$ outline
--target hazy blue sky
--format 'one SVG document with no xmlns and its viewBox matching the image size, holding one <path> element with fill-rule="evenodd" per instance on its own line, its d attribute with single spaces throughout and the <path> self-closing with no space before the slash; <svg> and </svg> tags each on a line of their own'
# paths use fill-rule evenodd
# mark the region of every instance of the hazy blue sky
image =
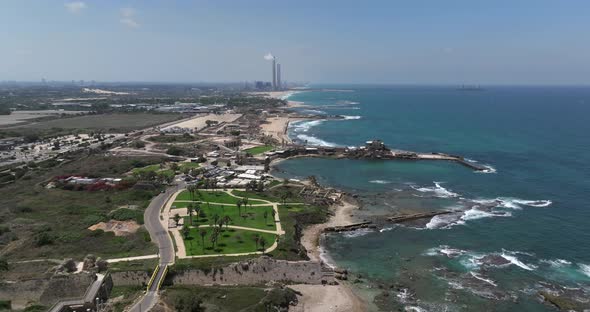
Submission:
<svg viewBox="0 0 590 312">
<path fill-rule="evenodd" d="M 94 0 L 77 1 L 21 0 L 1 0 L 0 5 L 0 80 L 68 80 L 77 79 L 107 81 L 223 81 L 270 80 L 270 64 L 262 56 L 271 51 L 284 66 L 284 80 L 322 82 L 378 83 L 575 84 L 590 84 L 590 1 L 549 0 L 468 0 L 306 1 L 255 1 L 180 1 L 164 0 L 124 1 Z"/>
</svg>

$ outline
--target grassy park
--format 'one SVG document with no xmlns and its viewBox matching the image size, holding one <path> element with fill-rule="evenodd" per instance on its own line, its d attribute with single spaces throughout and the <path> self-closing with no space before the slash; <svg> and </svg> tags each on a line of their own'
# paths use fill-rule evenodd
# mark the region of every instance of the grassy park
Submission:
<svg viewBox="0 0 590 312">
<path fill-rule="evenodd" d="M 189 201 L 193 200 L 195 201 L 215 203 L 234 204 L 234 205 L 243 199 L 234 197 L 224 192 L 216 191 L 208 191 L 198 190 L 194 196 L 191 195 L 190 192 L 185 190 L 179 194 L 176 198 L 175 206 L 177 203 L 177 201 Z M 258 200 L 250 199 L 248 201 L 249 204 L 264 204 L 264 202 Z"/>
<path fill-rule="evenodd" d="M 262 146 L 259 146 L 251 148 L 244 150 L 246 152 L 252 155 L 256 155 L 264 153 L 270 151 L 274 149 L 274 146 L 266 145 Z"/>
<path fill-rule="evenodd" d="M 240 226 L 268 230 L 275 230 L 276 228 L 273 215 L 273 210 L 272 206 L 256 206 L 250 207 L 242 206 L 239 211 L 237 207 L 233 206 L 210 204 L 202 204 L 201 203 L 198 216 L 194 211 L 192 218 L 192 226 L 207 225 L 211 225 L 217 223 L 221 220 L 227 216 L 231 220 L 227 223 L 230 225 Z M 190 217 L 184 217 L 185 224 L 190 224 Z M 217 222 L 215 220 L 217 215 Z M 266 212 L 266 218 L 264 217 Z"/>
<path fill-rule="evenodd" d="M 252 231 L 228 228 L 230 229 L 222 228 L 217 236 L 217 239 L 214 243 L 212 240 L 214 228 L 210 227 L 204 228 L 191 228 L 188 236 L 184 236 L 184 241 L 187 255 L 203 255 L 226 254 L 244 253 L 260 251 L 269 247 L 274 243 L 277 235 Z M 258 243 L 256 238 L 258 236 Z"/>
</svg>

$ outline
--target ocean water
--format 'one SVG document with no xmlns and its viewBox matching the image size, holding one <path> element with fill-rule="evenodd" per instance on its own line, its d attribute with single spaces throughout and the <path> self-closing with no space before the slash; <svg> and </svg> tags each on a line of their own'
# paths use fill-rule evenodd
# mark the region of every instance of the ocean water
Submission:
<svg viewBox="0 0 590 312">
<path fill-rule="evenodd" d="M 358 195 L 363 205 L 359 218 L 376 221 L 380 230 L 328 235 L 323 241 L 329 260 L 361 277 L 358 289 L 373 288 L 376 295 L 374 308 L 418 311 L 552 311 L 556 309 L 539 301 L 538 291 L 548 291 L 573 300 L 590 297 L 590 87 L 490 87 L 480 91 L 460 91 L 452 87 L 401 87 L 329 86 L 334 90 L 302 92 L 291 96 L 290 100 L 305 102 L 309 106 L 296 109 L 305 113 L 348 116 L 343 120 L 304 121 L 292 124 L 288 133 L 294 140 L 312 145 L 359 146 L 368 140 L 381 139 L 391 148 L 424 152 L 442 152 L 460 155 L 489 167 L 487 173 L 477 173 L 456 163 L 429 161 L 380 161 L 317 159 L 292 159 L 279 164 L 276 174 L 288 177 L 304 177 L 314 174 L 322 184 L 336 187 Z M 454 208 L 455 213 L 403 226 L 388 224 L 382 217 L 400 212 L 431 211 Z"/>
</svg>

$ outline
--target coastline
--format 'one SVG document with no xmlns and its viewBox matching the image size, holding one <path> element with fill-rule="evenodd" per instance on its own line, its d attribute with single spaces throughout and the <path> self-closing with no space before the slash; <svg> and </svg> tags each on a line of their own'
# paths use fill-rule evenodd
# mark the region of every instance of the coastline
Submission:
<svg viewBox="0 0 590 312">
<path fill-rule="evenodd" d="M 288 308 L 292 312 L 321 312 L 325 311 L 338 312 L 360 312 L 367 311 L 367 302 L 353 291 L 352 286 L 345 281 L 340 281 L 338 285 L 321 285 L 297 284 L 289 286 L 300 293 L 298 305 Z M 327 227 L 349 225 L 354 223 L 352 212 L 360 207 L 353 198 L 344 195 L 337 203 L 330 206 L 331 216 L 325 223 L 310 225 L 303 229 L 300 243 L 306 249 L 308 257 L 313 261 L 323 262 L 329 266 L 333 266 L 322 259 L 323 250 L 320 242 L 322 234 Z M 291 143 L 292 141 L 288 134 L 289 125 L 293 121 L 308 120 L 304 118 L 282 117 L 277 116 L 265 119 L 271 123 L 261 125 L 262 131 L 286 143 Z M 267 96 L 283 99 L 296 92 L 269 92 Z M 307 105 L 302 102 L 288 101 L 288 100 L 287 108 L 303 107 Z M 270 163 L 273 167 L 286 159 L 278 159 Z"/>
<path fill-rule="evenodd" d="M 321 285 L 299 284 L 288 286 L 301 293 L 298 306 L 290 307 L 289 311 L 294 312 L 320 312 L 324 311 L 341 312 L 358 312 L 367 311 L 367 302 L 354 292 L 351 285 L 344 281 L 339 281 L 339 285 Z M 352 214 L 354 210 L 359 208 L 359 206 L 352 197 L 345 195 L 338 202 L 330 206 L 330 211 L 333 213 L 327 221 L 323 223 L 308 226 L 302 230 L 301 245 L 306 249 L 307 254 L 311 261 L 315 261 L 322 262 L 329 266 L 334 266 L 326 262 L 322 255 L 321 237 L 326 227 L 351 225 L 355 222 Z M 279 163 L 288 159 L 280 159 L 272 162 L 271 166 L 275 166 Z"/>
<path fill-rule="evenodd" d="M 354 292 L 351 285 L 344 281 L 339 281 L 339 285 L 318 285 L 300 284 L 288 286 L 301 293 L 298 305 L 289 309 L 292 312 L 320 312 L 324 311 L 341 312 L 358 312 L 367 311 L 367 302 Z M 358 205 L 350 198 L 345 198 L 330 207 L 333 214 L 327 222 L 306 227 L 303 231 L 301 239 L 301 243 L 307 251 L 308 258 L 313 261 L 318 261 L 330 266 L 322 257 L 321 236 L 325 228 L 333 226 L 344 226 L 354 223 L 352 215 L 353 210 L 358 209 Z"/>
</svg>

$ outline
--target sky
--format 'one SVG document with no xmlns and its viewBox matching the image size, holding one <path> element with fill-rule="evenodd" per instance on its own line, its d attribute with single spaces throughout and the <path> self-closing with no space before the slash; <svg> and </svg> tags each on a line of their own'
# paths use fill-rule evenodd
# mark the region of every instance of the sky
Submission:
<svg viewBox="0 0 590 312">
<path fill-rule="evenodd" d="M 445 84 L 590 84 L 590 0 L 430 0 L 339 1 L 327 0 L 270 1 L 246 0 L 185 1 L 173 0 L 85 0 L 81 1 L 25 0 L 1 0 L 0 5 L 0 80 L 38 81 L 42 79 L 67 81 L 73 80 L 174 82 L 227 82 L 271 80 L 271 62 L 263 57 L 271 52 L 283 66 L 283 80 L 320 83 Z"/>
</svg>

